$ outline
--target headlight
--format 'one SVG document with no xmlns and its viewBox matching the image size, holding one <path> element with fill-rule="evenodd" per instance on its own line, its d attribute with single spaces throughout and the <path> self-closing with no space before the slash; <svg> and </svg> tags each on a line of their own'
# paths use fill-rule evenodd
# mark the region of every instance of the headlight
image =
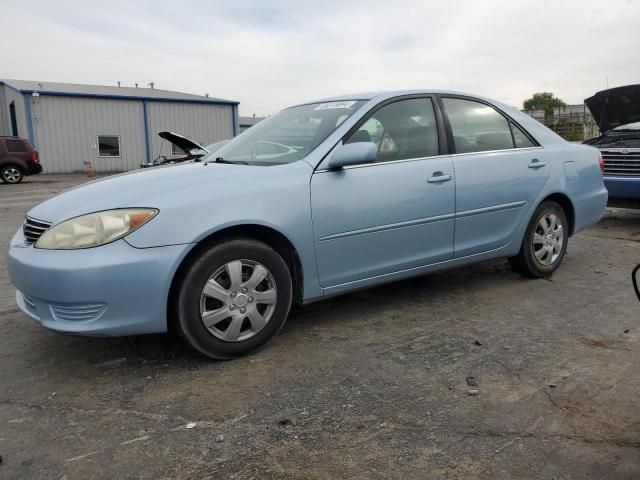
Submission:
<svg viewBox="0 0 640 480">
<path fill-rule="evenodd" d="M 131 208 L 97 212 L 73 218 L 53 226 L 42 235 L 35 244 L 35 248 L 48 249 L 78 249 L 94 247 L 112 242 L 125 236 L 151 220 L 159 211 L 155 209 L 139 208 Z"/>
</svg>

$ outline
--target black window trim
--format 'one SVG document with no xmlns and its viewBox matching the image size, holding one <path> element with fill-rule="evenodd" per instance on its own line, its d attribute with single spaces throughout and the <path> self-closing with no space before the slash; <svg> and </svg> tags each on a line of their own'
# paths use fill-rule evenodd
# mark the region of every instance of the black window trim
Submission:
<svg viewBox="0 0 640 480">
<path fill-rule="evenodd" d="M 437 99 L 437 95 L 432 93 L 420 93 L 395 96 L 380 102 L 367 111 L 363 117 L 347 131 L 319 162 L 314 173 L 320 173 L 330 171 L 334 171 L 328 168 L 319 168 L 339 143 L 343 143 L 379 110 L 384 107 L 390 104 L 405 100 L 418 99 L 422 98 L 431 100 L 431 102 L 436 120 L 436 126 L 438 138 L 438 154 L 424 157 L 417 157 L 413 158 L 392 160 L 380 162 L 369 162 L 343 167 L 343 170 L 406 162 L 418 161 L 441 157 L 449 154 L 449 150 L 447 144 L 447 137 L 443 117 L 440 106 Z"/>
<path fill-rule="evenodd" d="M 490 152 L 507 152 L 513 150 L 520 150 L 530 148 L 542 148 L 541 144 L 524 128 L 515 120 L 497 106 L 483 99 L 466 95 L 454 94 L 436 94 L 437 101 L 442 112 L 445 130 L 447 135 L 447 144 L 450 155 L 463 155 L 480 154 Z M 467 152 L 457 153 L 455 147 L 452 130 L 447 113 L 442 100 L 446 98 L 474 101 L 483 104 L 493 109 L 505 118 L 509 126 L 514 148 L 510 149 L 492 150 L 487 151 Z M 533 143 L 533 147 L 516 147 L 512 128 L 512 124 L 519 128 L 522 133 Z"/>
</svg>

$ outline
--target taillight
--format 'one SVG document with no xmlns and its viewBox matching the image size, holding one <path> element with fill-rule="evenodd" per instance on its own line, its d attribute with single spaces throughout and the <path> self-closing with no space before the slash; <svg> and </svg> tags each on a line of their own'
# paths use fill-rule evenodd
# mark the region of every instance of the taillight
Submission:
<svg viewBox="0 0 640 480">
<path fill-rule="evenodd" d="M 32 154 L 32 160 L 34 163 L 38 163 L 39 161 L 39 156 L 38 152 L 34 150 Z"/>
<path fill-rule="evenodd" d="M 599 165 L 602 173 L 604 174 L 605 170 L 605 163 L 603 159 L 602 154 L 599 154 Z"/>
</svg>

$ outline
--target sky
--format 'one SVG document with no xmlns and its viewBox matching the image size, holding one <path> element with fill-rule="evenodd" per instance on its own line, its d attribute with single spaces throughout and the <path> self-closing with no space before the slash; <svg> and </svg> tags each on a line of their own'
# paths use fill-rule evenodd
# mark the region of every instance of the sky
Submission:
<svg viewBox="0 0 640 480">
<path fill-rule="evenodd" d="M 579 103 L 600 89 L 640 82 L 640 0 L 491 0 L 469 1 L 461 0 L 273 1 L 183 1 L 0 0 L 0 78 L 110 85 L 155 84 L 156 88 L 202 94 L 240 101 L 240 115 L 268 115 L 290 105 L 328 96 L 368 91 L 425 88 L 456 90 L 487 96 L 518 107 L 534 92 L 549 90 L 568 103 Z"/>
</svg>

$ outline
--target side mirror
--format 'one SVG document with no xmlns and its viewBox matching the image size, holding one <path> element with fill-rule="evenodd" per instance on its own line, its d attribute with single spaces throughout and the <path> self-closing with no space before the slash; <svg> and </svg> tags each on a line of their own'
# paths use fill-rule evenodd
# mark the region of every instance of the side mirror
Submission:
<svg viewBox="0 0 640 480">
<path fill-rule="evenodd" d="M 372 142 L 358 142 L 356 143 L 351 143 L 339 146 L 332 154 L 328 163 L 329 168 L 334 169 L 338 169 L 343 167 L 365 163 L 370 163 L 375 161 L 377 157 L 377 152 L 378 148 L 376 144 Z"/>
<path fill-rule="evenodd" d="M 640 301 L 639 277 L 640 277 L 639 271 L 640 273 L 640 264 L 639 264 L 633 269 L 632 274 L 632 280 L 634 289 L 637 296 Z"/>
</svg>

